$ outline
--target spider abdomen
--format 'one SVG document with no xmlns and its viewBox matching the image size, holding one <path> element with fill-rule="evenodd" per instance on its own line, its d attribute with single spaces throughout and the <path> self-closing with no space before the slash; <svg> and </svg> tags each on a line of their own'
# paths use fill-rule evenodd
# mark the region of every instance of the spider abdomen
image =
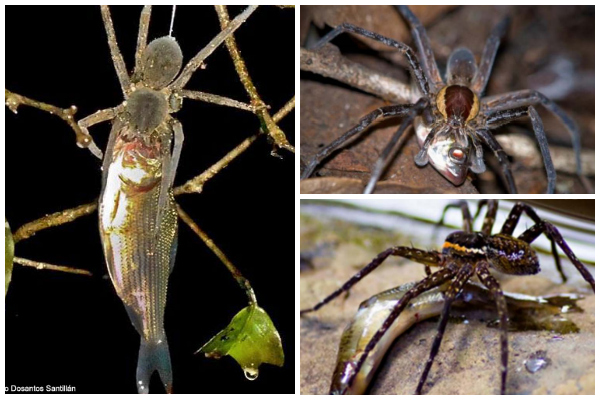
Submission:
<svg viewBox="0 0 600 400">
<path fill-rule="evenodd" d="M 537 255 L 528 243 L 517 238 L 502 234 L 497 234 L 486 238 L 486 256 L 491 266 L 495 269 L 503 273 L 515 275 L 530 275 L 537 274 L 540 270 L 539 261 Z"/>
</svg>

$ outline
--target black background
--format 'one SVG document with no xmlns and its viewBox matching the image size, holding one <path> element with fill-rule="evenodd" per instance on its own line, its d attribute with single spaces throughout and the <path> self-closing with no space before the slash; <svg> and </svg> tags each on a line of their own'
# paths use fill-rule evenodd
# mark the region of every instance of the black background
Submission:
<svg viewBox="0 0 600 400">
<path fill-rule="evenodd" d="M 283 338 L 286 360 L 285 368 L 264 365 L 257 381 L 249 382 L 233 359 L 209 360 L 192 354 L 228 323 L 235 314 L 246 305 L 246 298 L 222 264 L 188 228 L 180 222 L 179 249 L 170 282 L 166 316 L 166 330 L 170 346 L 176 393 L 288 393 L 294 392 L 294 202 L 293 155 L 282 151 L 283 161 L 270 156 L 271 147 L 263 136 L 225 170 L 206 184 L 203 193 L 180 196 L 178 201 L 252 283 L 260 303 L 272 317 Z M 47 231 L 16 245 L 16 256 L 91 270 L 92 278 L 16 266 L 6 303 L 6 385 L 74 385 L 79 393 L 134 393 L 139 338 L 106 276 L 95 214 Z M 104 108 L 117 106 L 123 99 L 110 56 L 100 12 L 98 7 L 55 6 L 51 7 L 6 7 L 6 88 L 17 93 L 62 107 L 74 104 L 79 108 L 78 119 Z M 74 134 L 62 120 L 38 110 L 22 106 L 16 116 L 6 109 L 6 216 L 13 229 L 42 215 L 93 201 L 100 194 L 100 161 L 75 145 Z M 294 95 L 294 11 L 261 6 L 236 33 L 238 44 L 263 100 L 276 111 Z M 244 111 L 186 100 L 177 117 L 182 123 L 186 134 L 176 185 L 200 173 L 258 129 L 257 117 Z M 182 47 L 185 63 L 220 30 L 213 7 L 182 7 L 177 8 L 174 35 Z M 186 87 L 248 101 L 224 46 L 207 59 L 208 69 L 197 72 Z M 141 7 L 111 7 L 119 46 L 131 71 Z M 149 40 L 168 34 L 171 7 L 154 7 L 150 27 Z M 104 148 L 111 125 L 104 123 L 90 129 L 99 147 Z M 288 116 L 279 124 L 294 144 L 294 116 Z M 150 392 L 159 393 L 163 390 L 155 375 Z M 228 8 L 232 18 L 243 9 L 237 5 Z"/>
</svg>

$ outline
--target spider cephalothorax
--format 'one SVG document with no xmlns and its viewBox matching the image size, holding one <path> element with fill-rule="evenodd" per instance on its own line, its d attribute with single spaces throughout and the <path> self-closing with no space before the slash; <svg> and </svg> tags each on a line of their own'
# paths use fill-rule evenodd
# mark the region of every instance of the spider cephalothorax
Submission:
<svg viewBox="0 0 600 400">
<path fill-rule="evenodd" d="M 500 232 L 496 234 L 491 233 L 496 218 L 498 200 L 481 200 L 479 204 L 477 214 L 487 205 L 487 211 L 481 231 L 474 233 L 472 219 L 467 203 L 462 201 L 448 205 L 444 212 L 450 208 L 461 208 L 463 215 L 463 229 L 448 236 L 442 246 L 442 251 L 427 251 L 401 246 L 390 248 L 381 253 L 368 265 L 358 272 L 341 287 L 310 309 L 302 310 L 301 314 L 315 311 L 343 293 L 380 265 L 390 256 L 400 256 L 426 266 L 426 277 L 416 283 L 394 304 L 376 332 L 366 339 L 359 352 L 337 367 L 331 387 L 332 394 L 355 394 L 356 385 L 364 385 L 365 369 L 372 368 L 373 360 L 371 356 L 400 315 L 412 301 L 422 294 L 443 286 L 443 307 L 437 333 L 416 390 L 416 394 L 421 394 L 429 372 L 439 348 L 448 320 L 451 305 L 459 296 L 466 284 L 475 277 L 489 290 L 495 301 L 499 317 L 501 353 L 501 395 L 506 393 L 508 354 L 508 314 L 506 301 L 498 280 L 490 273 L 490 269 L 513 275 L 532 275 L 540 272 L 540 262 L 530 243 L 543 234 L 550 240 L 557 269 L 565 281 L 557 250 L 558 245 L 595 292 L 595 280 L 592 275 L 573 253 L 556 228 L 548 222 L 541 219 L 533 209 L 526 204 L 518 203 L 512 209 Z M 535 224 L 517 237 L 513 236 L 518 220 L 524 212 Z M 431 272 L 432 267 L 439 268 Z"/>
<path fill-rule="evenodd" d="M 397 49 L 406 57 L 416 84 L 415 90 L 407 90 L 406 103 L 382 107 L 367 115 L 355 126 L 314 155 L 303 171 L 302 179 L 310 177 L 318 165 L 333 153 L 344 146 L 378 119 L 390 117 L 402 117 L 402 123 L 388 144 L 382 151 L 372 170 L 370 178 L 364 192 L 371 193 L 394 155 L 401 138 L 413 124 L 421 149 L 415 157 L 415 163 L 421 167 L 430 163 L 438 172 L 455 185 L 463 184 L 469 172 L 482 173 L 485 169 L 482 144 L 488 147 L 498 158 L 506 185 L 511 193 L 516 193 L 516 186 L 510 169 L 508 157 L 490 131 L 522 117 L 529 117 L 543 158 L 548 180 L 547 193 L 554 193 L 556 176 L 542 122 L 534 107 L 540 104 L 558 118 L 571 136 L 576 162 L 576 172 L 584 184 L 590 188 L 582 174 L 580 155 L 580 138 L 579 131 L 574 121 L 552 101 L 542 94 L 533 90 L 524 90 L 493 96 L 483 97 L 499 44 L 508 27 L 508 18 L 503 19 L 492 31 L 484 47 L 478 66 L 472 52 L 465 48 L 458 48 L 450 56 L 447 63 L 445 80 L 440 74 L 426 32 L 420 22 L 407 6 L 396 6 L 411 28 L 418 55 L 407 45 L 347 23 L 338 26 L 322 38 L 313 48 L 315 52 L 344 31 L 374 40 Z"/>
</svg>

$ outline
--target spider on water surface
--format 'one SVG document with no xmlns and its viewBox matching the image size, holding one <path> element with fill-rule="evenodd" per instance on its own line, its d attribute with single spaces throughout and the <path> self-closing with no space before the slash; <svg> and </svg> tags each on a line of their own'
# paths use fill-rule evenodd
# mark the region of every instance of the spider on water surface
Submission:
<svg viewBox="0 0 600 400">
<path fill-rule="evenodd" d="M 554 193 L 556 182 L 556 171 L 554 167 L 542 121 L 534 107 L 539 104 L 555 116 L 570 135 L 574 152 L 576 174 L 589 191 L 593 191 L 582 173 L 581 163 L 580 132 L 574 120 L 552 100 L 536 90 L 523 90 L 497 95 L 483 97 L 500 42 L 508 27 L 508 19 L 504 19 L 494 27 L 481 54 L 481 60 L 477 66 L 472 52 L 465 48 L 457 48 L 448 59 L 445 81 L 440 75 L 429 40 L 423 26 L 407 6 L 396 6 L 411 29 L 418 55 L 407 45 L 373 32 L 348 23 L 340 24 L 309 49 L 315 54 L 342 32 L 351 33 L 359 37 L 371 39 L 398 50 L 406 59 L 416 85 L 404 94 L 406 103 L 380 107 L 363 117 L 359 123 L 311 156 L 302 174 L 303 179 L 310 177 L 321 163 L 338 150 L 346 146 L 375 122 L 384 118 L 402 117 L 401 125 L 377 158 L 363 193 L 371 193 L 397 152 L 410 126 L 414 126 L 420 149 L 413 160 L 420 167 L 429 163 L 452 184 L 459 186 L 465 183 L 469 170 L 477 174 L 485 171 L 483 144 L 492 150 L 500 165 L 505 185 L 512 194 L 517 192 L 508 157 L 491 131 L 527 115 L 531 121 L 535 136 L 540 148 L 548 180 L 547 193 Z"/>
<path fill-rule="evenodd" d="M 352 287 L 380 265 L 390 256 L 399 256 L 424 265 L 427 276 L 416 283 L 391 305 L 379 328 L 362 344 L 363 349 L 342 366 L 343 374 L 333 378 L 332 391 L 342 394 L 352 391 L 355 381 L 362 380 L 364 375 L 363 367 L 369 369 L 372 362 L 371 355 L 378 350 L 380 343 L 398 322 L 398 318 L 412 301 L 422 294 L 443 286 L 443 306 L 436 336 L 431 347 L 430 353 L 416 390 L 417 395 L 421 393 L 440 346 L 449 317 L 450 308 L 475 274 L 494 298 L 499 317 L 501 356 L 501 393 L 506 394 L 508 358 L 508 311 L 505 297 L 497 279 L 491 275 L 490 268 L 509 275 L 533 275 L 540 272 L 540 264 L 536 253 L 529 244 L 543 234 L 550 240 L 556 266 L 565 281 L 558 255 L 558 245 L 595 292 L 595 279 L 571 250 L 555 226 L 539 217 L 535 210 L 526 204 L 518 203 L 514 206 L 502 227 L 500 233 L 492 234 L 498 208 L 498 200 L 481 200 L 475 218 L 486 205 L 487 210 L 481 230 L 475 232 L 468 204 L 464 201 L 450 204 L 445 208 L 444 213 L 451 208 L 458 208 L 462 211 L 463 219 L 462 231 L 452 233 L 446 238 L 441 251 L 428 251 L 402 246 L 390 248 L 382 252 L 338 289 L 311 308 L 300 311 L 302 315 L 316 311 L 343 293 L 348 292 Z M 535 224 L 518 236 L 513 236 L 517 223 L 524 212 Z M 440 268 L 433 273 L 431 267 Z"/>
</svg>

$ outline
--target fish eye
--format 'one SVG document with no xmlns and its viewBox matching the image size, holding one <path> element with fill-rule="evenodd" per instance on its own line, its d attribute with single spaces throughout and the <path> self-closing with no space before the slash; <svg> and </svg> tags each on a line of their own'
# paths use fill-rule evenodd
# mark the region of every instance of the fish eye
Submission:
<svg viewBox="0 0 600 400">
<path fill-rule="evenodd" d="M 449 150 L 449 154 L 448 154 L 451 159 L 458 163 L 464 163 L 467 159 L 465 150 L 463 149 L 458 147 L 454 147 Z"/>
</svg>

